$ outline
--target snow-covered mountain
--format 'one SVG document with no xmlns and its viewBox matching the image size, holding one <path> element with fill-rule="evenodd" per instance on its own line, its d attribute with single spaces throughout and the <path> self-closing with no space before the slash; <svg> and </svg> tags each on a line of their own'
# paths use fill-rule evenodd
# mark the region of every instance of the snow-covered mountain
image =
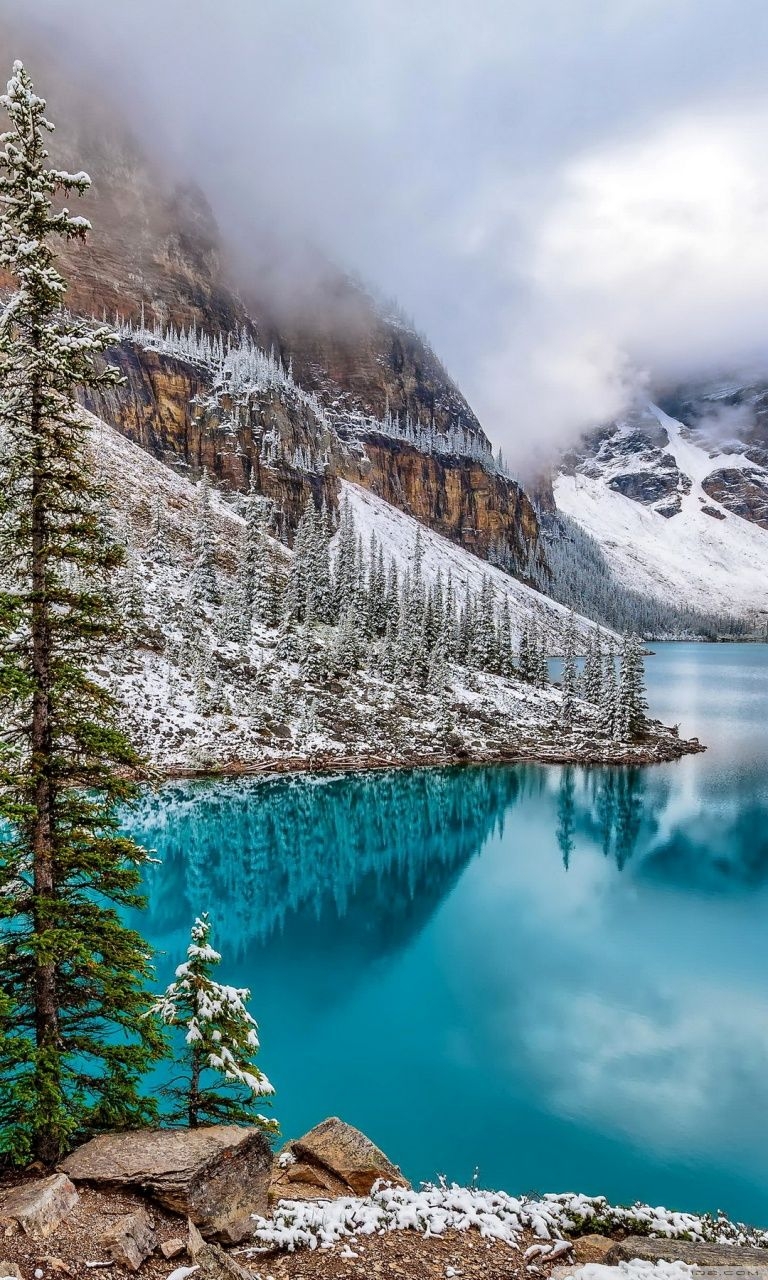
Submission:
<svg viewBox="0 0 768 1280">
<path fill-rule="evenodd" d="M 614 578 L 626 588 L 671 606 L 683 606 L 701 613 L 747 618 L 753 626 L 764 621 L 768 607 L 768 450 L 715 430 L 711 415 L 692 414 L 686 424 L 653 404 L 590 434 L 564 456 L 553 484 L 556 507 L 596 541 Z"/>
</svg>

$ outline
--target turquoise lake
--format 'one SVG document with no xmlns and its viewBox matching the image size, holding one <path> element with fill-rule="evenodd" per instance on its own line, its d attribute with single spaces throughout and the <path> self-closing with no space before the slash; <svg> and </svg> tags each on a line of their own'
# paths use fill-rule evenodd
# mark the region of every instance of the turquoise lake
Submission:
<svg viewBox="0 0 768 1280">
<path fill-rule="evenodd" d="M 223 980 L 250 987 L 263 1041 L 259 1062 L 277 1088 L 274 1110 L 286 1137 L 296 1136 L 329 1114 L 338 1114 L 371 1135 L 414 1181 L 445 1175 L 515 1192 L 573 1190 L 694 1210 L 724 1210 L 732 1216 L 768 1226 L 768 645 L 658 645 L 646 664 L 651 710 L 709 745 L 706 754 L 642 770 L 514 766 L 314 778 L 171 784 L 144 798 L 130 829 L 163 860 L 148 874 L 149 911 L 136 921 L 160 951 L 158 971 L 163 984 L 183 955 L 192 917 L 207 909 L 214 919 Z"/>
</svg>

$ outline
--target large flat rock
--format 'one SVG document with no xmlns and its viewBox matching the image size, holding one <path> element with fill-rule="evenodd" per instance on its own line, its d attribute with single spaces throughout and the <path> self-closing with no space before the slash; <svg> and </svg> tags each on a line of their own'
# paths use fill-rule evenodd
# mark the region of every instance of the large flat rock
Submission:
<svg viewBox="0 0 768 1280">
<path fill-rule="evenodd" d="M 167 1209 L 188 1217 L 206 1237 L 231 1239 L 230 1226 L 254 1214 L 266 1215 L 268 1204 L 268 1187 L 272 1164 L 272 1149 L 264 1133 L 257 1128 L 234 1126 L 207 1126 L 196 1129 L 141 1130 L 100 1136 L 74 1151 L 61 1166 L 71 1180 L 105 1187 L 142 1190 Z"/>
<path fill-rule="evenodd" d="M 610 1265 L 636 1258 L 649 1261 L 677 1261 L 708 1268 L 735 1268 L 747 1271 L 751 1274 L 764 1271 L 768 1276 L 768 1249 L 740 1247 L 736 1246 L 634 1236 L 615 1243 L 604 1258 L 605 1263 Z"/>
</svg>

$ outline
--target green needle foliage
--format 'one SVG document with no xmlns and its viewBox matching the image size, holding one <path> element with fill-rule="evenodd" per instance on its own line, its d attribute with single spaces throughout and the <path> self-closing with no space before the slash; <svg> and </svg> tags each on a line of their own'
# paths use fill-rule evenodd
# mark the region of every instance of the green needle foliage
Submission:
<svg viewBox="0 0 768 1280">
<path fill-rule="evenodd" d="M 107 690 L 90 673 L 119 635 L 120 623 L 110 599 L 110 582 L 121 553 L 105 533 L 105 497 L 96 478 L 87 421 L 76 405 L 77 390 L 116 382 L 116 373 L 94 360 L 114 339 L 109 330 L 74 319 L 62 309 L 66 285 L 57 268 L 53 242 L 84 239 L 89 223 L 52 204 L 58 194 L 85 193 L 90 179 L 47 167 L 45 102 L 37 96 L 22 64 L 17 62 L 0 104 L 9 117 L 9 131 L 0 136 L 0 269 L 15 280 L 16 290 L 0 306 L 0 1153 L 19 1164 L 34 1156 L 51 1164 L 76 1140 L 107 1128 L 138 1125 L 152 1116 L 152 1107 L 139 1095 L 138 1080 L 160 1051 L 160 1031 L 143 1016 L 151 968 L 146 943 L 120 920 L 123 909 L 141 905 L 140 870 L 147 853 L 119 833 L 115 809 L 133 795 L 125 774 L 137 761 L 117 724 L 116 708 Z"/>
<path fill-rule="evenodd" d="M 222 958 L 211 944 L 212 925 L 205 913 L 194 921 L 186 959 L 176 970 L 175 979 L 152 1007 L 151 1014 L 158 1015 L 166 1025 L 182 1027 L 185 1034 L 184 1075 L 165 1090 L 173 1103 L 169 1121 L 196 1127 L 203 1122 L 254 1124 L 273 1134 L 279 1131 L 276 1123 L 260 1115 L 255 1109 L 258 1100 L 274 1093 L 273 1085 L 254 1063 L 259 1048 L 258 1025 L 246 1007 L 251 992 L 219 983 L 212 975 Z"/>
</svg>

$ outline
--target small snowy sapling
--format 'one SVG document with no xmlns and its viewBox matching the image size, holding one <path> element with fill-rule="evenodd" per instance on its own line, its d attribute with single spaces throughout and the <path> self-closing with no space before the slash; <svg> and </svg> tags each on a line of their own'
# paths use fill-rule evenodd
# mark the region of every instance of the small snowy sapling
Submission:
<svg viewBox="0 0 768 1280">
<path fill-rule="evenodd" d="M 211 944 L 212 924 L 205 912 L 193 925 L 186 960 L 176 970 L 175 979 L 151 1007 L 150 1014 L 158 1015 L 165 1024 L 185 1029 L 184 1074 L 166 1088 L 166 1093 L 172 1103 L 169 1120 L 195 1127 L 207 1122 L 253 1124 L 271 1133 L 278 1133 L 278 1125 L 255 1111 L 256 1100 L 274 1093 L 273 1086 L 253 1061 L 259 1047 L 257 1024 L 246 1006 L 251 994 L 248 990 L 219 984 L 211 974 L 222 958 Z"/>
</svg>

